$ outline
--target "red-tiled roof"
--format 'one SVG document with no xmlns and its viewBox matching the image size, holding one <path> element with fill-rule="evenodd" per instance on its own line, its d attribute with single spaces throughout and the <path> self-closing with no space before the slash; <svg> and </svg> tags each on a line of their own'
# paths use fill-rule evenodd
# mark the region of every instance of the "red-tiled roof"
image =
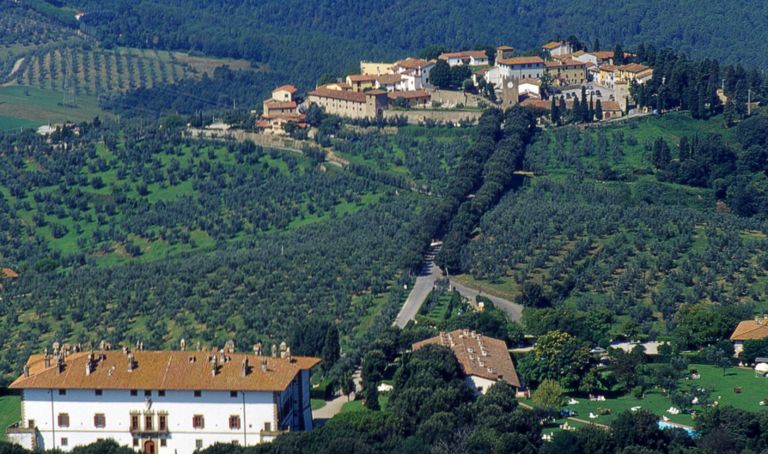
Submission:
<svg viewBox="0 0 768 454">
<path fill-rule="evenodd" d="M 741 341 L 746 340 L 760 340 L 768 337 L 768 324 L 763 320 L 746 320 L 740 322 L 730 337 L 731 340 L 737 340 Z"/>
<path fill-rule="evenodd" d="M 296 87 L 290 84 L 286 84 L 278 87 L 273 90 L 273 93 L 279 91 L 286 91 L 292 94 L 295 94 L 297 90 Z"/>
<path fill-rule="evenodd" d="M 363 103 L 365 102 L 367 96 L 380 95 L 386 94 L 386 91 L 377 90 L 373 90 L 362 92 L 358 92 L 342 90 L 337 90 L 329 89 L 323 86 L 317 88 L 313 91 L 309 92 L 309 97 L 313 96 L 318 97 L 334 99 Z"/>
<path fill-rule="evenodd" d="M 444 53 L 439 56 L 439 59 L 444 60 L 451 58 L 487 58 L 486 51 L 482 50 L 467 50 L 469 51 L 464 51 L 448 53 Z"/>
<path fill-rule="evenodd" d="M 499 50 L 506 51 L 513 51 L 514 49 L 513 47 L 506 45 L 501 45 L 503 46 L 499 46 L 495 49 Z"/>
<path fill-rule="evenodd" d="M 379 84 L 386 85 L 390 85 L 398 83 L 402 80 L 402 76 L 397 74 L 384 74 L 376 76 L 376 80 Z"/>
<path fill-rule="evenodd" d="M 297 103 L 293 101 L 278 101 L 273 99 L 265 100 L 265 104 L 271 109 L 276 109 L 280 110 L 289 109 L 296 109 Z"/>
<path fill-rule="evenodd" d="M 555 41 L 544 44 L 542 47 L 545 49 L 552 50 L 556 48 L 564 45 L 565 43 L 561 41 Z"/>
<path fill-rule="evenodd" d="M 429 345 L 441 345 L 451 349 L 459 362 L 466 375 L 472 375 L 492 380 L 503 380 L 516 387 L 520 387 L 520 382 L 508 350 L 504 341 L 465 330 L 458 329 L 448 333 L 442 333 L 438 336 L 415 343 L 412 346 L 414 351 Z"/>
<path fill-rule="evenodd" d="M 629 64 L 623 65 L 618 67 L 619 70 L 632 73 L 639 73 L 651 69 L 647 66 L 637 63 L 631 63 Z"/>
<path fill-rule="evenodd" d="M 352 82 L 365 82 L 369 81 L 372 82 L 376 80 L 377 76 L 375 75 L 356 74 L 352 75 L 347 75 L 348 79 Z"/>
<path fill-rule="evenodd" d="M 395 66 L 407 69 L 413 69 L 422 68 L 434 64 L 431 62 L 426 60 L 414 58 L 409 57 L 403 60 L 397 62 L 393 65 Z"/>
<path fill-rule="evenodd" d="M 510 65 L 533 64 L 544 64 L 544 60 L 537 56 L 529 56 L 525 57 L 517 57 L 506 59 L 501 59 L 497 60 L 497 64 L 506 65 L 512 66 Z"/>
<path fill-rule="evenodd" d="M 1 275 L 6 278 L 13 279 L 17 278 L 20 276 L 17 272 L 10 268 L 6 267 L 5 267 L 0 270 L 0 275 Z"/>
<path fill-rule="evenodd" d="M 43 355 L 32 355 L 27 362 L 30 377 L 20 376 L 9 387 L 13 389 L 48 388 L 75 389 L 135 389 L 277 391 L 283 391 L 301 370 L 311 369 L 321 361 L 317 358 L 305 357 L 295 357 L 291 359 L 257 356 L 252 354 L 226 353 L 227 360 L 218 359 L 216 376 L 212 374 L 211 355 L 222 356 L 211 352 L 171 351 L 134 351 L 135 365 L 133 370 L 128 369 L 128 356 L 120 351 L 106 351 L 104 360 L 98 360 L 98 354 L 91 373 L 86 375 L 89 352 L 73 353 L 66 357 L 64 370 L 59 372 L 56 359 L 51 359 L 51 366 L 45 367 Z M 243 361 L 247 357 L 249 365 L 247 373 L 243 375 Z M 267 372 L 261 369 L 261 358 L 267 359 Z"/>
</svg>

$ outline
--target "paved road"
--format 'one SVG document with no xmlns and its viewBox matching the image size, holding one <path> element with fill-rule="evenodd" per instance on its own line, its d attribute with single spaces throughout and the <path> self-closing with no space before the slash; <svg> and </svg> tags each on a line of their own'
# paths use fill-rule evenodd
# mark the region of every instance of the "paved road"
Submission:
<svg viewBox="0 0 768 454">
<path fill-rule="evenodd" d="M 401 329 L 405 327 L 409 321 L 413 320 L 424 302 L 434 287 L 436 280 L 442 277 L 442 272 L 434 263 L 434 257 L 441 246 L 437 245 L 432 247 L 425 256 L 416 282 L 393 324 Z M 481 295 L 490 299 L 495 306 L 504 312 L 512 321 L 519 321 L 522 316 L 522 306 L 505 299 L 484 293 L 482 289 L 478 290 L 450 279 L 450 285 L 462 295 L 470 300 L 474 306 L 475 297 Z"/>
<path fill-rule="evenodd" d="M 405 327 L 409 321 L 414 319 L 419 310 L 433 288 L 436 281 L 442 275 L 440 269 L 434 263 L 435 254 L 439 251 L 439 246 L 433 246 L 425 256 L 418 276 L 416 282 L 393 324 L 401 329 Z"/>
<path fill-rule="evenodd" d="M 342 394 L 331 400 L 326 402 L 326 405 L 319 409 L 312 411 L 312 415 L 315 423 L 321 425 L 340 412 L 344 404 L 355 400 L 356 393 L 354 392 L 347 396 Z M 357 369 L 352 376 L 354 381 L 356 390 L 362 390 L 361 377 L 361 373 L 360 369 Z"/>
<path fill-rule="evenodd" d="M 488 294 L 480 290 L 475 289 L 450 279 L 450 285 L 463 296 L 468 298 L 472 301 L 474 301 L 476 296 L 481 295 L 491 300 L 495 307 L 505 312 L 508 318 L 514 321 L 518 321 L 521 319 L 523 306 L 512 302 L 508 300 Z"/>
</svg>

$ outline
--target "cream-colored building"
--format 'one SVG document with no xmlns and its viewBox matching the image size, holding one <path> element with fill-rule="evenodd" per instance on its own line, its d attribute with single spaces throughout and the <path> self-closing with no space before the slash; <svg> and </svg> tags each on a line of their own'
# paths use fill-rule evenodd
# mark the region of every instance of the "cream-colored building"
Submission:
<svg viewBox="0 0 768 454">
<path fill-rule="evenodd" d="M 360 73 L 366 75 L 373 75 L 394 74 L 394 68 L 393 70 L 394 63 L 377 62 L 373 62 L 361 61 L 360 66 Z"/>
<path fill-rule="evenodd" d="M 346 78 L 346 83 L 350 86 L 352 91 L 360 92 L 375 88 L 378 75 L 358 74 L 354 75 L 348 75 Z"/>
<path fill-rule="evenodd" d="M 512 47 L 507 45 L 503 45 L 496 48 L 496 53 L 495 58 L 496 60 L 501 59 L 506 59 L 513 58 L 516 50 Z"/>
<path fill-rule="evenodd" d="M 387 92 L 380 90 L 372 90 L 364 92 L 337 90 L 330 89 L 325 86 L 320 86 L 309 93 L 308 99 L 310 103 L 316 104 L 329 114 L 337 115 L 349 118 L 376 118 L 383 115 L 383 111 L 387 108 L 388 104 Z"/>
<path fill-rule="evenodd" d="M 555 86 L 563 86 L 580 85 L 586 82 L 587 78 L 587 70 L 588 64 L 580 61 L 568 58 L 564 58 L 546 62 L 546 71 L 551 77 Z"/>
<path fill-rule="evenodd" d="M 566 55 L 572 53 L 572 46 L 566 41 L 555 41 L 544 44 L 541 49 L 548 52 L 552 57 Z"/>
</svg>

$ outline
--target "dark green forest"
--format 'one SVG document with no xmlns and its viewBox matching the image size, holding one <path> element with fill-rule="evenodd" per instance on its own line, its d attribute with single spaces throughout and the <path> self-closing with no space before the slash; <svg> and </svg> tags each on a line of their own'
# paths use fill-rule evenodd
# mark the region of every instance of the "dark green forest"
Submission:
<svg viewBox="0 0 768 454">
<path fill-rule="evenodd" d="M 591 47 L 596 40 L 608 49 L 618 42 L 628 46 L 649 43 L 662 47 L 668 46 L 695 58 L 708 57 L 751 67 L 765 65 L 768 57 L 754 50 L 753 42 L 760 42 L 760 21 L 768 12 L 764 3 L 751 0 L 740 0 L 726 5 L 708 2 L 659 3 L 652 0 L 608 2 L 598 1 L 494 1 L 475 4 L 468 11 L 466 3 L 450 0 L 423 2 L 360 2 L 246 1 L 217 0 L 201 4 L 187 0 L 125 2 L 117 0 L 98 1 L 68 0 L 63 4 L 83 9 L 88 13 L 77 25 L 107 45 L 189 50 L 211 55 L 244 58 L 265 64 L 304 85 L 311 84 L 322 74 L 342 74 L 355 68 L 360 59 L 395 58 L 405 53 L 414 53 L 430 45 L 443 45 L 449 48 L 466 48 L 482 44 L 491 45 L 508 44 L 522 50 L 532 49 L 551 39 L 575 35 Z"/>
</svg>

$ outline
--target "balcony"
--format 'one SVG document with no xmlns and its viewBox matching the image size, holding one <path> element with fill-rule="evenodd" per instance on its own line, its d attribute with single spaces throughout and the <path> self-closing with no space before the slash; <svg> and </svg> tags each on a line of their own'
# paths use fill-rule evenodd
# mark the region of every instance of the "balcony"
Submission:
<svg viewBox="0 0 768 454">
<path fill-rule="evenodd" d="M 161 429 L 158 427 L 149 428 L 135 427 L 130 427 L 130 433 L 139 435 L 158 434 L 166 434 L 170 432 L 167 427 Z"/>
<path fill-rule="evenodd" d="M 38 446 L 38 433 L 36 428 L 24 428 L 23 423 L 19 421 L 11 425 L 6 428 L 6 441 L 20 445 L 29 450 L 36 450 Z"/>
</svg>

